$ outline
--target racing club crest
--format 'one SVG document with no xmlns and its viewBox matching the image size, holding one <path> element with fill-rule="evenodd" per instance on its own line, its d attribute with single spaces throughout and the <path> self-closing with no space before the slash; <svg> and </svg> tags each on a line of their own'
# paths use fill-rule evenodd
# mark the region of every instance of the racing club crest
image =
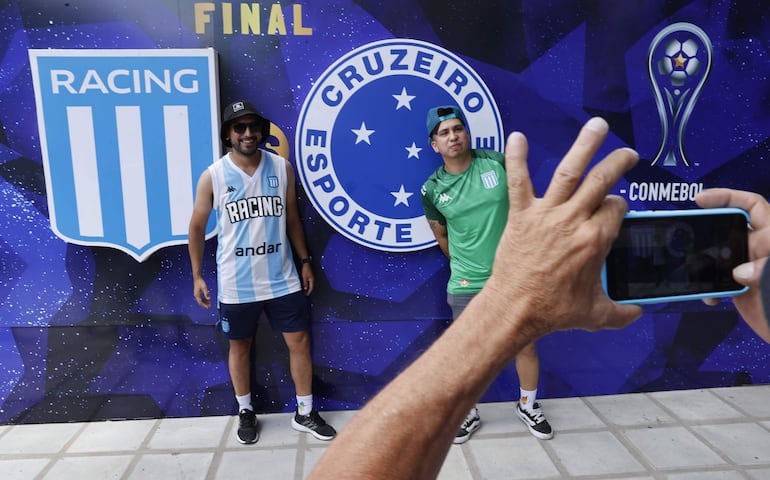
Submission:
<svg viewBox="0 0 770 480">
<path fill-rule="evenodd" d="M 459 105 L 466 115 L 473 148 L 501 150 L 503 146 L 503 127 L 496 103 L 486 85 L 469 65 L 452 53 L 432 44 L 415 40 L 391 39 L 364 45 L 338 59 L 317 80 L 304 102 L 298 119 L 295 151 L 300 179 L 314 207 L 335 230 L 351 240 L 373 249 L 395 252 L 415 251 L 433 246 L 436 242 L 423 213 L 420 197 L 420 188 L 429 175 L 442 163 L 441 158 L 430 147 L 425 125 L 427 111 L 432 107 L 451 104 Z"/>
<path fill-rule="evenodd" d="M 197 177 L 220 155 L 218 133 L 218 96 L 216 52 L 211 49 L 29 49 L 29 56 L 35 94 L 51 226 L 57 236 L 68 243 L 116 248 L 141 262 L 163 247 L 187 243 L 187 234 Z M 216 225 L 212 214 L 206 228 L 206 237 L 215 235 Z"/>
</svg>

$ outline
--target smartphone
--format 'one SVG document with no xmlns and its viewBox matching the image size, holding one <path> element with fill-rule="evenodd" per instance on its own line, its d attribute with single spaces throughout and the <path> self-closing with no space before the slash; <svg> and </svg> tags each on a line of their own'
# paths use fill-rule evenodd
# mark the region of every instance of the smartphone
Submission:
<svg viewBox="0 0 770 480">
<path fill-rule="evenodd" d="M 602 284 L 610 299 L 622 303 L 646 304 L 731 296 L 744 292 L 748 288 L 734 281 L 732 274 L 733 268 L 748 261 L 748 246 L 749 216 L 745 211 L 735 208 L 656 211 L 632 211 L 627 213 L 622 223 L 619 234 L 607 257 L 602 274 Z"/>
</svg>

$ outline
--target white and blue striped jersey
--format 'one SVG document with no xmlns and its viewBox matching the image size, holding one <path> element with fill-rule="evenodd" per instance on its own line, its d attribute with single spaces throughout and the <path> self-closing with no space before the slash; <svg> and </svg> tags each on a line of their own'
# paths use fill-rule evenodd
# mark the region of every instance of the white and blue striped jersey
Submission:
<svg viewBox="0 0 770 480">
<path fill-rule="evenodd" d="M 286 295 L 301 290 L 301 284 L 293 261 L 291 245 L 286 232 L 286 207 L 287 175 L 285 159 L 262 149 L 262 158 L 254 175 L 250 177 L 232 162 L 228 153 L 208 168 L 211 175 L 218 233 L 217 264 L 218 301 L 224 303 L 245 303 L 266 300 Z"/>
</svg>

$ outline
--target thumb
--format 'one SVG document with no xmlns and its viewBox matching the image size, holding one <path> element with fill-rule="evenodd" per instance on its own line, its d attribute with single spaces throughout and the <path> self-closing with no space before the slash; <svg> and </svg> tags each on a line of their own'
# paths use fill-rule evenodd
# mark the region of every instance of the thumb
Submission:
<svg viewBox="0 0 770 480">
<path fill-rule="evenodd" d="M 739 283 L 751 287 L 757 287 L 759 286 L 761 274 L 768 259 L 769 258 L 765 257 L 754 261 L 741 264 L 733 269 L 733 278 Z"/>
</svg>

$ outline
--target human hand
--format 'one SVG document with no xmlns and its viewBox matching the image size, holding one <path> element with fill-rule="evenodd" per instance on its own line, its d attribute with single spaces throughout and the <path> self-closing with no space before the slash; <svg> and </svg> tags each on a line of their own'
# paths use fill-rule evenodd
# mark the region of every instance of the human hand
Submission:
<svg viewBox="0 0 770 480">
<path fill-rule="evenodd" d="M 623 327 L 642 314 L 641 306 L 616 304 L 605 295 L 600 282 L 601 268 L 618 231 L 627 207 L 623 198 L 607 195 L 621 176 L 637 162 L 638 155 L 630 149 L 617 149 L 591 169 L 581 182 L 585 170 L 607 134 L 608 126 L 604 120 L 596 118 L 588 122 L 557 168 L 547 192 L 541 199 L 536 199 L 527 166 L 528 143 L 521 133 L 510 134 L 506 147 L 506 165 L 510 211 L 496 254 L 492 274 L 483 288 L 431 347 L 365 406 L 337 437 L 311 474 L 311 478 L 436 478 L 461 421 L 501 370 L 523 349 L 538 337 L 555 330 L 581 328 L 590 330 Z M 402 422 L 411 428 L 389 429 L 387 435 L 381 434 L 394 422 Z M 379 455 L 368 455 L 375 448 Z M 431 415 L 438 410 L 442 416 Z"/>
<path fill-rule="evenodd" d="M 585 170 L 607 135 L 609 127 L 602 118 L 592 118 L 581 130 L 577 138 L 558 166 L 544 197 L 536 199 L 527 165 L 528 146 L 524 136 L 517 132 L 510 135 L 506 147 L 506 164 L 510 204 L 509 218 L 498 248 L 491 278 L 487 284 L 502 298 L 524 299 L 525 324 L 535 339 L 552 331 L 577 328 L 589 330 L 624 327 L 640 316 L 643 310 L 638 305 L 623 305 L 611 301 L 601 287 L 600 277 L 602 266 L 620 227 L 627 205 L 621 197 L 608 195 L 622 175 L 637 163 L 638 154 L 630 149 L 617 149 L 597 164 L 583 177 Z"/>
<path fill-rule="evenodd" d="M 302 276 L 302 287 L 304 291 L 306 296 L 310 296 L 314 288 L 314 276 L 311 265 L 307 263 L 302 266 L 301 278 Z"/>
<path fill-rule="evenodd" d="M 194 297 L 197 303 L 201 306 L 205 308 L 209 308 L 211 304 L 209 291 L 206 284 L 205 280 L 202 278 L 195 278 L 194 281 Z"/>
<path fill-rule="evenodd" d="M 770 205 L 761 195 L 751 192 L 722 188 L 702 190 L 696 197 L 696 203 L 703 208 L 736 207 L 745 210 L 749 215 L 751 228 L 749 234 L 749 262 L 737 266 L 733 271 L 733 277 L 737 283 L 751 287 L 744 293 L 733 297 L 733 301 L 738 311 L 750 327 L 765 341 L 770 342 L 770 325 L 763 309 L 760 286 L 760 279 L 767 260 L 770 255 Z M 709 299 L 704 302 L 711 305 L 718 303 L 720 299 Z"/>
</svg>

